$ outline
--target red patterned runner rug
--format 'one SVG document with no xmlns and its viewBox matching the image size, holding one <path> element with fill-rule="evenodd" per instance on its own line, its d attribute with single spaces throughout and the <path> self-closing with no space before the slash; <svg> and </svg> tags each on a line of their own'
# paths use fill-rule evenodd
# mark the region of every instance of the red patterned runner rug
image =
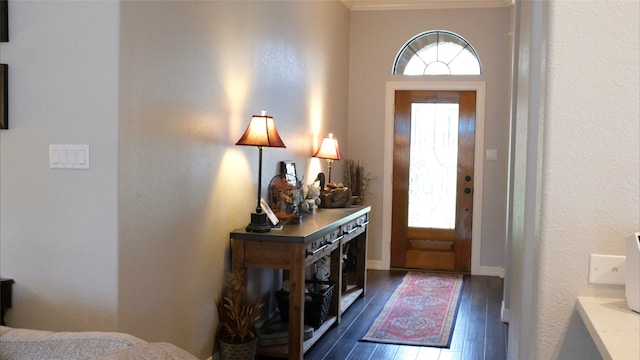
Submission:
<svg viewBox="0 0 640 360">
<path fill-rule="evenodd" d="M 462 274 L 409 272 L 387 302 L 384 308 L 362 340 L 366 341 L 383 343 L 437 347 L 449 347 L 463 282 Z"/>
</svg>

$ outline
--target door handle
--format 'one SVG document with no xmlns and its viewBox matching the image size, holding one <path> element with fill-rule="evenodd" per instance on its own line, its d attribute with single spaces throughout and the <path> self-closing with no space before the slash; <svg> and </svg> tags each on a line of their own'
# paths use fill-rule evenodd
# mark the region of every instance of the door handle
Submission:
<svg viewBox="0 0 640 360">
<path fill-rule="evenodd" d="M 471 189 L 468 187 L 464 189 L 464 193 L 467 194 L 471 193 Z"/>
<path fill-rule="evenodd" d="M 467 182 L 471 181 L 471 176 L 467 175 L 466 177 L 465 175 L 465 181 L 467 181 Z"/>
</svg>

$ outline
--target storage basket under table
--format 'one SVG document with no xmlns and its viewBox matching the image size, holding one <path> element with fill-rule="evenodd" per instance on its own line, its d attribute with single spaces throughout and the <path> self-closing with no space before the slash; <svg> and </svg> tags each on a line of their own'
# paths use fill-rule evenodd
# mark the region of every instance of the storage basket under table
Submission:
<svg viewBox="0 0 640 360">
<path fill-rule="evenodd" d="M 308 281 L 304 281 L 308 285 L 310 300 L 305 301 L 304 308 L 304 324 L 311 326 L 315 329 L 319 328 L 325 320 L 328 314 L 335 288 L 335 283 L 332 281 Z M 281 289 L 276 292 L 276 298 L 282 322 L 288 322 L 289 316 L 289 292 Z M 320 289 L 318 285 L 328 285 L 327 289 Z"/>
</svg>

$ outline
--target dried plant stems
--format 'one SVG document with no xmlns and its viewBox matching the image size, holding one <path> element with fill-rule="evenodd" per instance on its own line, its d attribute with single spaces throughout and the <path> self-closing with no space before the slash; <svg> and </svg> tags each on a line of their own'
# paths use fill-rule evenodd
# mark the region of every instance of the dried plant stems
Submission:
<svg viewBox="0 0 640 360">
<path fill-rule="evenodd" d="M 224 341 L 230 343 L 243 343 L 252 340 L 256 337 L 256 324 L 259 320 L 262 307 L 262 303 L 248 300 L 247 290 L 243 282 L 244 275 L 243 272 L 231 272 L 225 280 L 222 298 L 217 304 L 220 321 L 220 332 L 219 334 Z"/>
<path fill-rule="evenodd" d="M 351 190 L 353 196 L 356 197 L 356 204 L 363 204 L 367 194 L 366 191 L 368 183 L 371 179 L 370 173 L 365 173 L 364 166 L 358 161 L 348 159 L 345 161 L 344 168 L 345 185 Z"/>
</svg>

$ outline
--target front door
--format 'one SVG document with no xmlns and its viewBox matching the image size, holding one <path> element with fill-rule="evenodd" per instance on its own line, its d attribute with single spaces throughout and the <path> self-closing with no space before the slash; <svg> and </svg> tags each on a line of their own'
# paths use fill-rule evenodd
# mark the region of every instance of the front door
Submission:
<svg viewBox="0 0 640 360">
<path fill-rule="evenodd" d="M 395 94 L 392 216 L 391 267 L 460 271 L 471 271 L 471 236 L 474 169 L 476 91 L 443 91 L 397 90 Z"/>
</svg>

